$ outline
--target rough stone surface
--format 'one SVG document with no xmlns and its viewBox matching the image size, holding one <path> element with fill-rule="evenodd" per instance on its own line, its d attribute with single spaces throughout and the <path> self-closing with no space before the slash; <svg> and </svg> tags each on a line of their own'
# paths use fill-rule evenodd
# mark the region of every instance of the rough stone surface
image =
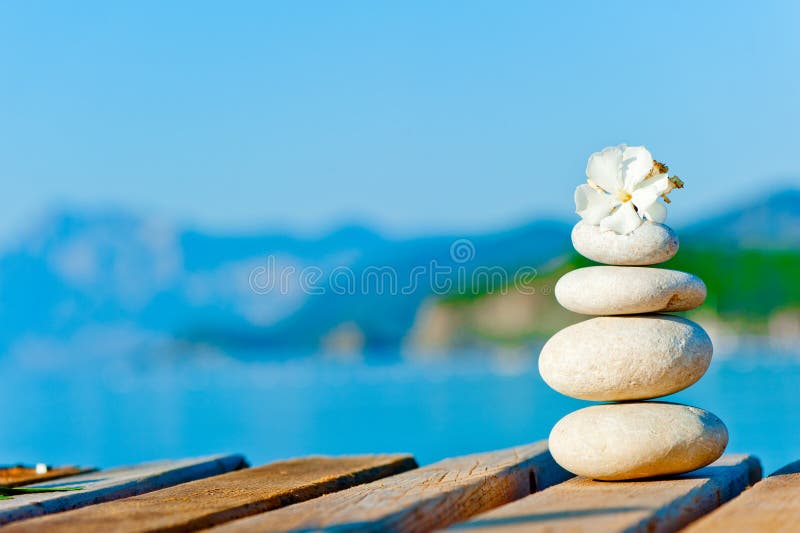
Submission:
<svg viewBox="0 0 800 533">
<path fill-rule="evenodd" d="M 577 313 L 595 315 L 611 315 L 684 311 L 696 308 L 704 302 L 706 295 L 706 287 L 702 280 L 696 276 L 680 271 L 657 268 L 609 266 L 594 266 L 574 270 L 561 277 L 555 287 L 555 294 L 558 301 L 564 308 Z"/>
<path fill-rule="evenodd" d="M 574 398 L 598 401 L 617 401 L 647 399 L 674 393 L 691 385 L 701 378 L 709 366 L 713 350 L 712 343 L 706 332 L 697 324 L 681 317 L 665 315 L 647 315 L 622 317 L 598 317 L 569 326 L 556 334 L 544 345 L 539 358 L 539 371 L 545 382 L 556 391 Z"/>
<path fill-rule="evenodd" d="M 655 402 L 596 405 L 573 412 L 559 421 L 550 434 L 549 445 L 552 456 L 565 469 L 578 475 L 600 480 L 626 480 L 683 473 L 708 465 L 721 456 L 728 442 L 728 433 L 724 424 L 714 415 L 701 409 L 684 405 Z"/>
<path fill-rule="evenodd" d="M 594 261 L 612 265 L 637 265 L 642 266 L 660 263 L 668 260 L 676 254 L 679 244 L 677 236 L 672 229 L 665 225 L 656 223 L 646 222 L 629 234 L 621 235 L 609 230 L 603 231 L 599 227 L 580 221 L 574 227 L 572 231 L 572 240 L 574 248 L 582 255 Z"/>
</svg>

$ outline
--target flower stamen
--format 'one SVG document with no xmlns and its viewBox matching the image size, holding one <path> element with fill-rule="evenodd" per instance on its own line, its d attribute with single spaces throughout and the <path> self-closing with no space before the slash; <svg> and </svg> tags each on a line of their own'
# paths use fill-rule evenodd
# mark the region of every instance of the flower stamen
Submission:
<svg viewBox="0 0 800 533">
<path fill-rule="evenodd" d="M 684 184 L 682 180 L 676 176 L 670 176 L 668 179 L 667 189 L 661 196 L 665 203 L 671 203 L 670 199 L 668 198 L 668 194 L 675 189 L 680 189 L 684 187 Z"/>
<path fill-rule="evenodd" d="M 645 177 L 645 179 L 649 179 L 649 178 L 663 174 L 666 174 L 669 170 L 668 166 L 660 162 L 653 160 L 653 165 L 648 173 Z"/>
</svg>

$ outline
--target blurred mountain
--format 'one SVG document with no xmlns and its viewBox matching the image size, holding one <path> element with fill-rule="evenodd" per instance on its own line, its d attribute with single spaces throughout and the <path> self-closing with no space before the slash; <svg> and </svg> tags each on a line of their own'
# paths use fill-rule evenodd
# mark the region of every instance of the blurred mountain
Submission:
<svg viewBox="0 0 800 533">
<path fill-rule="evenodd" d="M 681 230 L 681 242 L 691 243 L 698 242 L 706 244 L 728 245 L 743 248 L 762 248 L 777 249 L 800 248 L 800 190 L 790 189 L 774 193 L 741 206 L 719 216 L 707 219 Z"/>
<path fill-rule="evenodd" d="M 447 294 L 457 289 L 462 278 L 472 280 L 477 268 L 498 267 L 508 274 L 525 265 L 540 266 L 562 253 L 569 242 L 569 225 L 560 222 L 538 221 L 514 229 L 490 234 L 465 236 L 447 235 L 398 241 L 387 241 L 382 248 L 376 248 L 349 264 L 353 291 L 338 290 L 348 276 L 334 277 L 324 285 L 324 292 L 309 299 L 302 309 L 268 330 L 254 332 L 253 342 L 296 345 L 299 339 L 308 340 L 313 344 L 341 325 L 349 324 L 362 333 L 364 344 L 372 349 L 398 347 L 411 328 L 420 305 L 432 294 Z"/>
<path fill-rule="evenodd" d="M 65 212 L 47 216 L 0 254 L 0 348 L 5 352 L 26 346 L 79 344 L 124 352 L 152 338 L 263 350 L 369 349 L 394 348 L 407 341 L 417 345 L 451 345 L 455 337 L 503 342 L 527 336 L 545 334 L 576 318 L 559 310 L 552 295 L 552 285 L 559 272 L 583 264 L 571 249 L 568 222 L 536 221 L 508 230 L 471 235 L 442 235 L 392 240 L 361 226 L 347 226 L 317 237 L 281 233 L 215 234 L 181 227 L 164 220 L 117 212 Z M 709 308 L 721 315 L 756 317 L 800 303 L 794 278 L 800 270 L 800 192 L 790 189 L 681 230 L 682 247 L 676 265 L 704 276 L 709 287 Z M 537 268 L 536 295 L 487 295 L 485 284 L 499 271 L 508 276 L 525 265 Z"/>
<path fill-rule="evenodd" d="M 433 292 L 430 268 L 451 269 L 440 281 L 454 283 L 457 267 L 470 271 L 480 264 L 507 265 L 539 263 L 563 251 L 570 227 L 558 222 L 537 222 L 512 230 L 467 237 L 471 255 L 463 264 L 451 258 L 451 244 L 464 236 L 445 235 L 393 241 L 360 226 L 345 226 L 318 238 L 283 234 L 217 235 L 179 227 L 164 220 L 144 218 L 125 212 L 70 212 L 52 213 L 0 254 L 0 348 L 7 350 L 17 342 L 46 339 L 57 342 L 86 337 L 86 330 L 101 335 L 163 336 L 186 341 L 226 345 L 317 348 L 324 337 L 346 324 L 359 331 L 364 344 L 373 347 L 397 345 L 410 327 L 419 303 Z"/>
</svg>

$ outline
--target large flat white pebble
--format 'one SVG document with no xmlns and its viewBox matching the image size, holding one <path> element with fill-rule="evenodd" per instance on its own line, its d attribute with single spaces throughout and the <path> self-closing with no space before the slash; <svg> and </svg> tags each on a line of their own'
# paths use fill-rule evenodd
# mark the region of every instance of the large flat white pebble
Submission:
<svg viewBox="0 0 800 533">
<path fill-rule="evenodd" d="M 595 315 L 612 315 L 684 311 L 696 308 L 704 302 L 707 292 L 706 287 L 702 280 L 696 276 L 680 271 L 657 268 L 608 266 L 593 266 L 574 270 L 560 278 L 555 287 L 555 296 L 559 303 L 567 309 L 577 313 Z"/>
<path fill-rule="evenodd" d="M 646 222 L 629 234 L 621 235 L 609 230 L 604 230 L 580 220 L 574 227 L 572 231 L 572 240 L 574 248 L 582 255 L 594 261 L 612 265 L 637 265 L 642 266 L 660 263 L 668 260 L 676 254 L 679 244 L 677 236 L 672 229 L 665 225 L 656 223 Z"/>
<path fill-rule="evenodd" d="M 728 432 L 722 421 L 708 411 L 684 405 L 655 402 L 594 405 L 571 413 L 560 420 L 552 430 L 549 439 L 549 449 L 554 459 L 564 468 L 574 474 L 600 480 L 626 480 L 683 473 L 708 465 L 721 456 L 728 442 Z"/>
<path fill-rule="evenodd" d="M 710 363 L 713 351 L 712 343 L 706 332 L 697 324 L 681 317 L 665 315 L 648 315 L 621 317 L 597 317 L 567 327 L 550 338 L 541 351 L 538 364 L 541 376 L 550 387 L 567 396 L 594 401 L 618 401 L 648 399 L 671 394 L 690 386 L 702 377 Z"/>
</svg>

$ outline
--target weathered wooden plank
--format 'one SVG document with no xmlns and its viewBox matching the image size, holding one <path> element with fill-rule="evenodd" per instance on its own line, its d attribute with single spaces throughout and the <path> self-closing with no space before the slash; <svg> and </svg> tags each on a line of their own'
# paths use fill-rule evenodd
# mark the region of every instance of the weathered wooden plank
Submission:
<svg viewBox="0 0 800 533">
<path fill-rule="evenodd" d="M 29 487 L 70 487 L 79 486 L 84 488 L 78 491 L 42 493 L 19 495 L 7 500 L 0 500 L 0 525 L 15 521 L 68 510 L 136 495 L 174 485 L 247 467 L 245 459 L 240 455 L 221 455 L 215 456 L 178 460 L 159 461 L 132 466 L 114 468 L 60 479 L 56 484 L 52 482 L 35 484 Z"/>
<path fill-rule="evenodd" d="M 53 467 L 42 473 L 37 473 L 35 468 L 21 465 L 0 468 L 0 486 L 5 487 L 15 487 L 48 481 L 89 472 L 95 471 L 95 468 L 86 468 L 71 466 Z"/>
<path fill-rule="evenodd" d="M 686 531 L 697 533 L 725 531 L 741 531 L 756 532 L 760 531 L 779 532 L 796 532 L 800 527 L 800 460 L 782 468 L 755 485 L 750 489 L 728 503 L 689 526 Z"/>
<path fill-rule="evenodd" d="M 420 469 L 288 507 L 226 524 L 214 531 L 276 531 L 334 529 L 338 531 L 426 531 L 445 526 L 526 495 L 533 490 L 554 484 L 571 476 L 553 462 L 544 441 L 533 444 L 505 450 L 448 459 Z"/>
<path fill-rule="evenodd" d="M 164 489 L 133 497 L 62 513 L 19 522 L 9 525 L 8 531 L 104 532 L 151 531 L 193 531 L 315 497 L 409 470 L 418 466 L 411 455 L 369 455 L 346 457 L 314 457 L 277 462 L 265 466 L 233 472 Z"/>
<path fill-rule="evenodd" d="M 724 457 L 707 467 L 691 473 L 663 479 L 626 482 L 600 482 L 578 477 L 479 516 L 467 522 L 456 525 L 453 529 L 512 532 L 562 531 L 579 532 L 648 532 L 675 531 L 734 497 L 761 477 L 760 463 L 755 457 L 743 455 L 732 455 Z"/>
</svg>

